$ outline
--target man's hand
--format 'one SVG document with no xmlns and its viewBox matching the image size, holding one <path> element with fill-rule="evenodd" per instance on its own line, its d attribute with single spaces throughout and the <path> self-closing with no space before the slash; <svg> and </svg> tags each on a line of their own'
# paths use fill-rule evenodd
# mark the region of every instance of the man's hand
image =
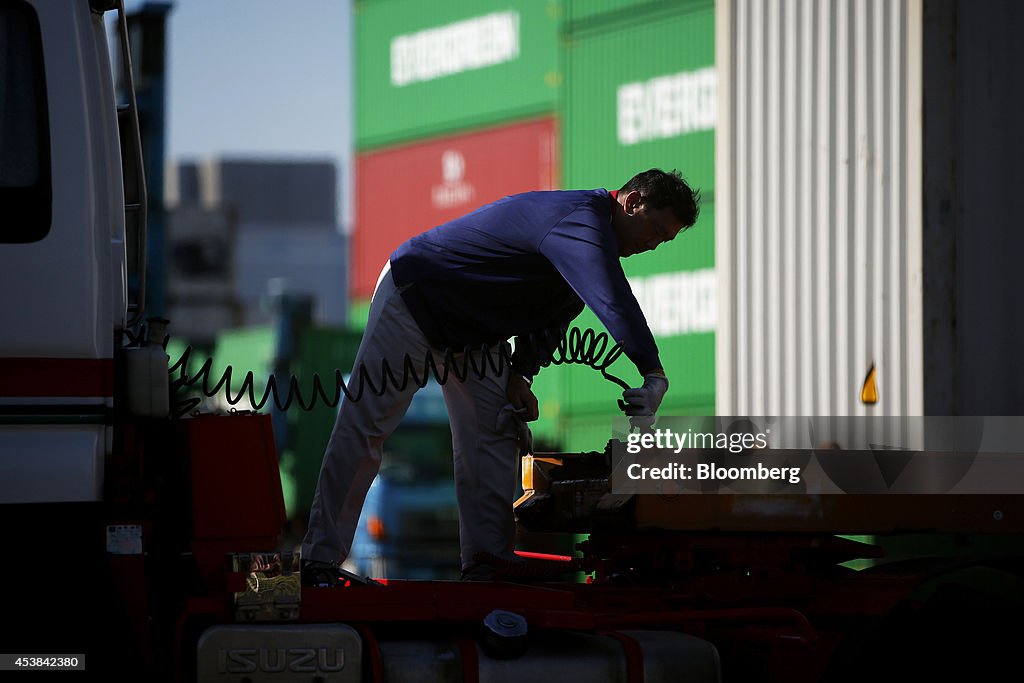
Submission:
<svg viewBox="0 0 1024 683">
<path fill-rule="evenodd" d="M 642 387 L 628 389 L 623 392 L 623 398 L 627 404 L 625 414 L 629 416 L 653 416 L 657 411 L 668 389 L 668 381 L 666 375 L 655 373 L 649 373 L 645 375 Z"/>
<path fill-rule="evenodd" d="M 531 390 L 530 385 L 524 378 L 517 375 L 512 375 L 509 380 L 507 390 L 507 397 L 514 408 L 518 410 L 523 410 L 522 417 L 523 421 L 535 421 L 539 418 L 538 400 Z"/>
</svg>

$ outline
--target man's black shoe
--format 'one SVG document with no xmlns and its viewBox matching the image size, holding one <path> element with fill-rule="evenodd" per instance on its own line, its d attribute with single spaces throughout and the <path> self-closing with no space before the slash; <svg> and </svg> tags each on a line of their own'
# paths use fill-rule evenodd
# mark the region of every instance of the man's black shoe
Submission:
<svg viewBox="0 0 1024 683">
<path fill-rule="evenodd" d="M 343 569 L 338 563 L 309 560 L 302 560 L 300 566 L 302 587 L 341 587 L 351 585 L 372 585 L 381 586 L 384 585 L 368 577 L 359 576 Z"/>
<path fill-rule="evenodd" d="M 497 569 L 492 565 L 478 562 L 463 569 L 461 573 L 461 581 L 497 581 Z"/>
</svg>

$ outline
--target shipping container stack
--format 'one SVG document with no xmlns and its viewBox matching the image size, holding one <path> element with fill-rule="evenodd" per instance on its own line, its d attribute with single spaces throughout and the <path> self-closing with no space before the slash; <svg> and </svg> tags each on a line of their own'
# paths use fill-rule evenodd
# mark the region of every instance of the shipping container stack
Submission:
<svg viewBox="0 0 1024 683">
<path fill-rule="evenodd" d="M 353 323 L 362 324 L 379 271 L 393 249 L 410 237 L 503 196 L 530 190 L 603 187 L 616 190 L 635 172 L 653 167 L 677 169 L 703 194 L 703 206 L 698 225 L 658 251 L 624 261 L 625 270 L 658 341 L 672 385 L 662 413 L 707 415 L 714 413 L 716 292 L 714 269 L 714 128 L 716 112 L 713 2 L 706 0 L 575 0 L 452 0 L 441 4 L 415 0 L 361 0 L 356 2 L 356 187 L 351 286 Z M 620 390 L 593 371 L 577 366 L 545 369 L 534 385 L 542 406 L 534 434 L 543 444 L 568 450 L 600 450 L 607 441 Z M 639 381 L 635 370 L 624 357 L 610 369 L 631 383 Z M 588 311 L 575 324 L 604 330 Z"/>
<path fill-rule="evenodd" d="M 634 172 L 653 167 L 680 170 L 691 185 L 702 190 L 702 209 L 696 226 L 654 252 L 625 259 L 623 266 L 658 343 L 671 386 L 661 410 L 662 415 L 714 415 L 716 291 L 714 264 L 714 129 L 716 114 L 716 77 L 714 67 L 714 2 L 644 2 L 625 0 L 581 1 L 568 2 L 564 35 L 563 178 L 567 187 L 620 187 Z M 596 373 L 571 370 L 567 377 L 565 435 L 568 450 L 600 449 L 608 437 L 613 388 Z M 611 370 L 633 383 L 640 380 L 624 359 Z M 587 311 L 576 322 L 583 327 L 597 326 L 596 318 Z"/>
</svg>

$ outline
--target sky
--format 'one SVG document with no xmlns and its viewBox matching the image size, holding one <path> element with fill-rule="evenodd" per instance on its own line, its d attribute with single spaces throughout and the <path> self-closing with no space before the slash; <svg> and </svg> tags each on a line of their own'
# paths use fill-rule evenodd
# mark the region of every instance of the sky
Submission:
<svg viewBox="0 0 1024 683">
<path fill-rule="evenodd" d="M 277 0 L 171 0 L 167 40 L 167 157 L 168 161 L 199 160 L 214 156 L 271 157 L 277 159 L 328 159 L 338 163 L 341 223 L 350 223 L 350 208 L 343 198 L 349 196 L 352 138 L 351 0 L 306 0 L 287 4 Z M 137 0 L 125 0 L 126 10 L 130 14 L 147 3 Z"/>
</svg>

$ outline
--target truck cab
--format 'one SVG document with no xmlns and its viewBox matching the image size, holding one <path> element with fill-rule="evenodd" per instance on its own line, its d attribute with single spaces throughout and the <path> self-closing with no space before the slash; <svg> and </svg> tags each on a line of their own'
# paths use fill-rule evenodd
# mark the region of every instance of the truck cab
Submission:
<svg viewBox="0 0 1024 683">
<path fill-rule="evenodd" d="M 115 392 L 115 349 L 142 301 L 129 301 L 129 265 L 137 270 L 142 262 L 128 258 L 127 245 L 137 246 L 144 212 L 144 185 L 137 164 L 141 155 L 131 106 L 117 110 L 102 11 L 104 3 L 13 0 L 0 6 L 0 111 L 0 196 L 3 202 L 0 236 L 0 264 L 5 294 L 0 300 L 0 430 L 0 504 L 99 502 L 103 496 L 104 463 L 113 446 L 112 418 Z"/>
<path fill-rule="evenodd" d="M 137 115 L 130 86 L 124 103 L 116 98 L 104 14 L 118 8 L 121 59 L 130 64 L 124 13 L 119 3 L 95 0 L 12 0 L 0 4 L 0 279 L 5 294 L 0 298 L 0 519 L 19 560 L 4 564 L 5 584 L 30 578 L 31 588 L 9 594 L 20 625 L 10 631 L 10 648 L 77 655 L 81 668 L 115 667 L 117 657 L 103 641 L 122 641 L 125 666 L 143 666 L 141 619 L 132 624 L 116 575 L 106 560 L 106 533 L 120 527 L 110 523 L 111 471 L 125 437 L 126 395 L 125 350 L 138 340 L 131 335 L 142 317 L 146 198 Z M 129 525 L 130 562 L 142 568 L 141 526 Z"/>
</svg>

